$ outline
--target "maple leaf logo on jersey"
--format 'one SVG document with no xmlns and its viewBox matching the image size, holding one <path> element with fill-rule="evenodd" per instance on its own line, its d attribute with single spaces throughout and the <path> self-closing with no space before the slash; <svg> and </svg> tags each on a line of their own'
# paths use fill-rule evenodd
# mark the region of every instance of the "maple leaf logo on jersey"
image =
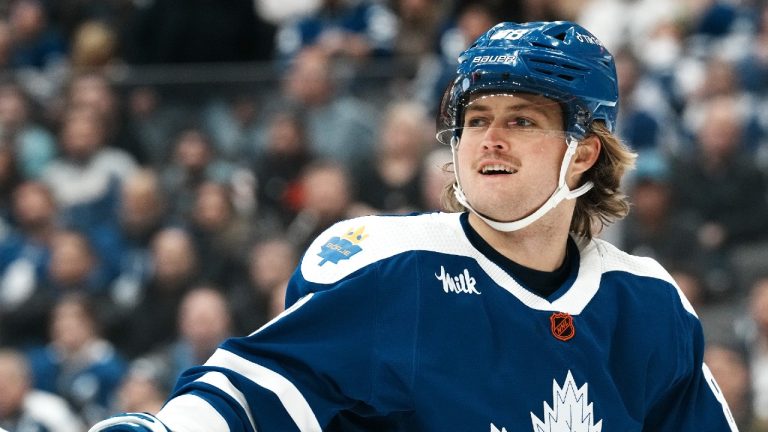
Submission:
<svg viewBox="0 0 768 432">
<path fill-rule="evenodd" d="M 321 266 L 329 261 L 335 264 L 344 259 L 348 259 L 362 250 L 359 243 L 369 236 L 364 233 L 364 226 L 356 229 L 349 229 L 346 233 L 341 236 L 335 236 L 328 240 L 321 246 L 321 250 L 317 255 L 323 258 L 318 265 Z"/>
<path fill-rule="evenodd" d="M 543 421 L 537 417 L 531 411 L 531 416 L 534 432 L 602 432 L 602 420 L 593 423 L 593 404 L 588 402 L 588 384 L 586 383 L 579 389 L 570 371 L 569 371 L 562 387 L 558 386 L 557 382 L 553 379 L 553 404 L 551 408 L 545 401 Z"/>
</svg>

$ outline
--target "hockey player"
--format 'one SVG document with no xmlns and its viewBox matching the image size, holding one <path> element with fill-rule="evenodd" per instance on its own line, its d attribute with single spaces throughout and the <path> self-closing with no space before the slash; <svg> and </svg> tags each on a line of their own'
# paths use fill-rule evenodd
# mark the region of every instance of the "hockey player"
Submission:
<svg viewBox="0 0 768 432">
<path fill-rule="evenodd" d="M 724 398 L 702 360 L 704 339 L 696 314 L 668 274 L 655 260 L 627 255 L 606 242 L 593 237 L 593 229 L 625 215 L 628 206 L 618 187 L 623 173 L 633 165 L 634 156 L 612 135 L 617 112 L 617 80 L 612 57 L 590 32 L 571 22 L 536 22 L 524 24 L 502 23 L 492 28 L 460 56 L 457 77 L 444 96 L 438 121 L 438 137 L 452 146 L 455 176 L 450 207 L 457 212 L 401 216 L 373 216 L 344 221 L 330 228 L 310 246 L 289 285 L 286 312 L 248 337 L 226 340 L 205 364 L 185 372 L 163 410 L 156 414 L 126 414 L 100 422 L 91 431 L 473 431 L 483 432 L 648 431 L 736 431 Z"/>
</svg>

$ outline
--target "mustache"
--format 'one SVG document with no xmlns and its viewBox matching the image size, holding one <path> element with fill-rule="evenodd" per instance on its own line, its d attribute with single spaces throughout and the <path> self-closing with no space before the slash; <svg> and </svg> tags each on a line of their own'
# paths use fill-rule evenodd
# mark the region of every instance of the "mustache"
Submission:
<svg viewBox="0 0 768 432">
<path fill-rule="evenodd" d="M 516 157 L 501 153 L 497 151 L 493 151 L 484 154 L 477 159 L 473 163 L 473 169 L 477 170 L 483 165 L 490 163 L 500 163 L 511 166 L 516 170 L 519 170 L 521 167 L 521 161 Z"/>
</svg>

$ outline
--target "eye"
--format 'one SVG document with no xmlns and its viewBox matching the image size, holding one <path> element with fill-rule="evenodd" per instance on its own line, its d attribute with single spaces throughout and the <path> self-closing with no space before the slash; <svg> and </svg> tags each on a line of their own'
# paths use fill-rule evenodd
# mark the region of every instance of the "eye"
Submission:
<svg viewBox="0 0 768 432">
<path fill-rule="evenodd" d="M 523 117 L 517 117 L 508 123 L 508 127 L 512 128 L 531 127 L 535 125 L 533 121 L 527 118 Z"/>
<path fill-rule="evenodd" d="M 483 127 L 488 125 L 488 120 L 483 117 L 470 117 L 465 120 L 465 127 Z"/>
</svg>

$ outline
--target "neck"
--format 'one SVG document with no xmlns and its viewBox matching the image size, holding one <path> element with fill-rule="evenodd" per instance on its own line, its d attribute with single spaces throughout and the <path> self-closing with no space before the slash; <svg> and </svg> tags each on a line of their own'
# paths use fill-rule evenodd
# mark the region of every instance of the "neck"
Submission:
<svg viewBox="0 0 768 432">
<path fill-rule="evenodd" d="M 533 224 L 521 230 L 509 232 L 503 232 L 495 230 L 470 211 L 469 218 L 469 223 L 482 238 L 492 247 L 502 255 L 520 265 L 534 270 L 545 271 L 553 271 L 561 266 L 565 258 L 567 241 L 570 224 L 557 223 L 553 214 L 549 214 Z M 553 209 L 551 213 L 555 212 L 559 209 Z"/>
</svg>

